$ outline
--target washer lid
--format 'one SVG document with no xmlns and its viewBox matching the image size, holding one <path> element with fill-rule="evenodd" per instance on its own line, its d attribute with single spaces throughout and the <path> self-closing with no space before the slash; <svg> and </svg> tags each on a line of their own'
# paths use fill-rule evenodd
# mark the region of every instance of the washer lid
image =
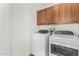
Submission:
<svg viewBox="0 0 79 59">
<path fill-rule="evenodd" d="M 39 30 L 39 33 L 46 34 L 50 32 L 47 30 Z"/>
<path fill-rule="evenodd" d="M 59 34 L 66 35 L 74 35 L 74 33 L 70 31 L 56 31 L 55 34 Z"/>
</svg>

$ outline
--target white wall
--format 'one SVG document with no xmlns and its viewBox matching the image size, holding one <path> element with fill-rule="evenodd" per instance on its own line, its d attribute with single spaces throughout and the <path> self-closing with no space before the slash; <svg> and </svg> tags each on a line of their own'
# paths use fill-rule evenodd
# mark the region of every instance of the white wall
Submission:
<svg viewBox="0 0 79 59">
<path fill-rule="evenodd" d="M 30 53 L 30 40 L 31 36 L 30 38 L 31 34 L 31 20 L 30 20 L 32 15 L 30 14 L 31 12 L 32 11 L 26 9 L 30 7 L 27 5 L 27 6 L 24 4 L 11 4 L 10 10 L 10 14 L 11 18 L 10 19 L 11 25 L 9 26 L 11 27 L 10 30 L 11 28 L 10 33 L 11 38 L 10 36 L 11 41 L 10 39 L 11 43 L 10 50 L 10 55 L 19 56 L 25 55 L 29 55 Z"/>
<path fill-rule="evenodd" d="M 57 25 L 47 25 L 37 26 L 40 27 L 36 30 L 45 29 L 49 30 L 49 28 L 55 28 L 56 32 L 58 30 L 65 30 L 74 32 L 76 35 L 79 35 L 79 24 L 61 24 Z"/>
<path fill-rule="evenodd" d="M 0 4 L 0 55 L 6 55 L 4 56 L 9 55 L 9 4 Z"/>
<path fill-rule="evenodd" d="M 56 25 L 56 30 L 69 30 L 73 32 L 77 35 L 79 34 L 79 24 L 64 24 L 60 25 Z"/>
</svg>

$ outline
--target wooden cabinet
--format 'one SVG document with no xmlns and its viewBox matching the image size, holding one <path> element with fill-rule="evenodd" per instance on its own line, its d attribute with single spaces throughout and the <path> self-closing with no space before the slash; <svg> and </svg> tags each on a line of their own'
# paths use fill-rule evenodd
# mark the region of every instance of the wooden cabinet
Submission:
<svg viewBox="0 0 79 59">
<path fill-rule="evenodd" d="M 56 24 L 62 24 L 75 23 L 79 23 L 79 4 L 77 3 L 61 3 L 63 4 L 58 4 L 47 8 L 39 11 L 37 13 L 37 24 L 39 25 L 43 25 Z"/>
<path fill-rule="evenodd" d="M 53 9 L 54 11 L 54 16 L 55 24 L 59 23 L 58 22 L 58 5 L 55 5 Z"/>
<path fill-rule="evenodd" d="M 37 24 L 40 25 L 46 25 L 47 23 L 47 9 L 44 9 L 37 12 Z"/>
<path fill-rule="evenodd" d="M 55 24 L 54 13 L 53 7 L 49 7 L 49 8 L 44 9 L 37 12 L 37 24 L 40 25 L 46 25 Z"/>
<path fill-rule="evenodd" d="M 56 22 L 54 18 L 55 18 L 54 15 L 54 7 L 52 6 L 48 8 L 47 9 L 47 23 L 50 24 L 56 24 Z"/>
<path fill-rule="evenodd" d="M 70 14 L 72 15 L 71 17 L 72 21 L 71 19 L 72 23 L 79 23 L 79 4 L 78 3 L 74 3 L 73 5 L 72 3 L 71 9 L 72 13 Z"/>
<path fill-rule="evenodd" d="M 70 22 L 71 14 L 71 3 L 70 5 L 68 4 L 59 4 L 58 7 L 58 23 L 66 23 Z"/>
<path fill-rule="evenodd" d="M 58 22 L 59 24 L 72 23 L 79 23 L 79 4 L 74 3 L 76 4 L 72 3 L 66 3 L 62 4 L 59 4 L 58 7 Z"/>
</svg>

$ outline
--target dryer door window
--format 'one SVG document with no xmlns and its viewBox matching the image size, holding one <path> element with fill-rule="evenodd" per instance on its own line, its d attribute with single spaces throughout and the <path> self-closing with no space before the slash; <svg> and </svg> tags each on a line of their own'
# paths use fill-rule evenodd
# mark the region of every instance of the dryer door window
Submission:
<svg viewBox="0 0 79 59">
<path fill-rule="evenodd" d="M 62 56 L 78 56 L 78 50 L 67 47 L 61 46 L 59 45 L 51 44 L 51 53 L 56 55 L 60 56 L 64 55 Z"/>
</svg>

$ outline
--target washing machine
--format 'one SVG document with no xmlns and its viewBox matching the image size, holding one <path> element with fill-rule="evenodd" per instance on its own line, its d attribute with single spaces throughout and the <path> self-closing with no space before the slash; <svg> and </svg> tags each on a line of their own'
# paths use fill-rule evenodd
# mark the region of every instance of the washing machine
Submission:
<svg viewBox="0 0 79 59">
<path fill-rule="evenodd" d="M 33 33 L 32 35 L 31 46 L 31 54 L 35 56 L 48 56 L 49 54 L 49 35 L 51 35 L 47 32 L 48 33 L 42 33 L 47 31 L 41 31 L 37 33 Z"/>
</svg>

